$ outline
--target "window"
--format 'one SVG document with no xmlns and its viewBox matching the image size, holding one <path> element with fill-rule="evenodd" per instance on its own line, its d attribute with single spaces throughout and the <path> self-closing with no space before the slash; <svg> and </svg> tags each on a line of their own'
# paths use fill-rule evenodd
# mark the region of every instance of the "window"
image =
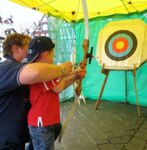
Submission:
<svg viewBox="0 0 147 150">
<path fill-rule="evenodd" d="M 3 37 L 0 37 L 0 52 L 2 52 L 3 51 L 2 46 L 4 39 Z"/>
</svg>

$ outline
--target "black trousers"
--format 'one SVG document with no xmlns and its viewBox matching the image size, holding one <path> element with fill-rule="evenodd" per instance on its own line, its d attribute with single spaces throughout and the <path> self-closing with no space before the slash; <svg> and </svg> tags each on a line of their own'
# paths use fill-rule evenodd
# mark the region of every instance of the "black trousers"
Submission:
<svg viewBox="0 0 147 150">
<path fill-rule="evenodd" d="M 25 150 L 34 150 L 33 147 L 33 145 L 31 141 L 30 144 L 29 142 L 25 148 Z"/>
<path fill-rule="evenodd" d="M 12 145 L 3 146 L 1 147 L 0 145 L 0 150 L 25 150 L 25 144 L 18 144 L 20 145 L 16 144 L 18 145 Z"/>
<path fill-rule="evenodd" d="M 55 124 L 54 127 L 55 139 L 55 141 L 58 137 L 60 133 L 62 128 L 62 124 L 60 122 L 59 124 Z"/>
</svg>

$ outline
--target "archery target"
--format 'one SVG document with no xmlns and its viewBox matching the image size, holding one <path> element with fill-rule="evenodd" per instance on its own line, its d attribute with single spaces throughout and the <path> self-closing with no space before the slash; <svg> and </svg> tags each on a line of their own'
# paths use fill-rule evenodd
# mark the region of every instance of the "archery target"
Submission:
<svg viewBox="0 0 147 150">
<path fill-rule="evenodd" d="M 110 57 L 113 60 L 119 61 L 124 60 L 129 57 L 135 52 L 137 45 L 137 40 L 135 36 L 132 32 L 125 30 L 119 30 L 121 31 L 117 31 L 113 33 L 112 33 L 106 41 L 105 48 L 105 52 L 109 58 Z"/>
<path fill-rule="evenodd" d="M 145 32 L 147 28 L 146 27 L 147 25 L 144 24 L 144 22 L 138 19 L 133 19 L 135 20 L 126 20 L 122 21 L 112 22 L 105 26 L 100 32 L 99 36 L 98 36 L 97 57 L 99 57 L 100 64 L 104 67 L 104 64 L 106 69 L 118 69 L 122 70 L 127 69 L 133 69 L 134 65 L 138 67 L 143 60 L 142 59 L 142 51 L 144 51 L 144 45 L 145 37 L 147 38 L 146 32 Z"/>
</svg>

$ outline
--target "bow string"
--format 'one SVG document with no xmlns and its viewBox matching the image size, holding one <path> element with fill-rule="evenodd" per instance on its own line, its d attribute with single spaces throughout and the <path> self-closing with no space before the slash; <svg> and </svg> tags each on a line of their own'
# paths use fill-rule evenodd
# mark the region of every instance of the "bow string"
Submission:
<svg viewBox="0 0 147 150">
<path fill-rule="evenodd" d="M 83 52 L 84 50 L 83 58 L 79 66 L 81 69 L 85 69 L 87 65 L 87 58 L 89 58 L 89 64 L 91 61 L 93 49 L 93 46 L 91 49 L 90 54 L 88 53 L 89 43 L 89 28 L 88 17 L 88 13 L 87 9 L 86 0 L 82 0 L 83 11 L 84 15 L 84 20 L 85 30 L 85 34 L 83 44 Z M 80 99 L 81 92 L 82 90 L 82 79 L 81 79 L 76 82 L 75 95 L 76 93 L 75 97 L 74 104 L 70 110 L 64 123 L 60 134 L 59 137 L 59 142 L 61 142 L 62 137 L 65 131 L 65 130 L 70 122 L 74 114 L 74 113 L 76 110 L 78 102 Z"/>
</svg>

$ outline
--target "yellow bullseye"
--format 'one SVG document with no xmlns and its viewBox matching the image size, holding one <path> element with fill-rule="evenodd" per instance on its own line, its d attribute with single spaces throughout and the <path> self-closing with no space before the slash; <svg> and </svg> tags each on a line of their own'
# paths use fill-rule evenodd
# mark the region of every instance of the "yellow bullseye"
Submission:
<svg viewBox="0 0 147 150">
<path fill-rule="evenodd" d="M 119 51 L 120 50 L 124 47 L 124 42 L 122 41 L 120 41 L 116 43 L 116 47 Z"/>
</svg>

